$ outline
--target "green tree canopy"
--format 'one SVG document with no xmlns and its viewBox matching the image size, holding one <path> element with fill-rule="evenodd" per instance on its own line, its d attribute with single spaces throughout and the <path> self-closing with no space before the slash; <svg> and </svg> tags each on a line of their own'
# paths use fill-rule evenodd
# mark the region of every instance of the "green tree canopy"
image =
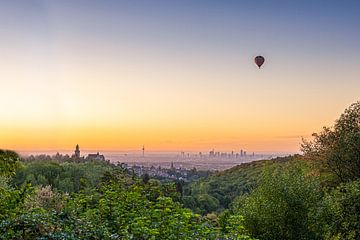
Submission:
<svg viewBox="0 0 360 240">
<path fill-rule="evenodd" d="M 19 166 L 19 162 L 20 158 L 16 152 L 7 150 L 1 150 L 0 148 L 0 176 L 10 176 L 15 174 L 16 168 L 17 170 Z"/>
<path fill-rule="evenodd" d="M 347 181 L 357 179 L 360 177 L 360 101 L 358 101 L 345 110 L 338 120 L 336 120 L 333 127 L 324 127 L 320 133 L 313 133 L 314 140 L 310 141 L 303 141 L 302 150 L 306 155 L 314 159 L 318 159 L 324 162 L 327 168 L 338 176 L 341 181 Z"/>
<path fill-rule="evenodd" d="M 315 233 L 311 228 L 311 224 L 310 214 L 312 209 L 321 198 L 319 183 L 308 167 L 304 164 L 297 163 L 293 165 L 267 169 L 264 173 L 259 185 L 248 197 L 244 196 L 239 198 L 233 205 L 234 212 L 244 216 L 244 226 L 249 232 L 251 236 L 261 239 L 314 239 Z"/>
<path fill-rule="evenodd" d="M 344 239 L 351 240 L 360 239 L 360 189 L 360 180 L 344 183 L 343 183 L 325 194 L 325 195 L 314 214 L 315 220 L 316 218 L 317 232 L 326 239 Z"/>
</svg>

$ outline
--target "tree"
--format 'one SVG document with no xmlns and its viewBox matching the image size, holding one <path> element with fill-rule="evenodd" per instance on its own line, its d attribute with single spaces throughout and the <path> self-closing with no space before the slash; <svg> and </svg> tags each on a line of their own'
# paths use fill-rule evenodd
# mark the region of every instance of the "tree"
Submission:
<svg viewBox="0 0 360 240">
<path fill-rule="evenodd" d="M 312 229 L 312 223 L 310 214 L 317 203 L 321 198 L 319 182 L 317 180 L 308 169 L 306 165 L 294 164 L 294 165 L 279 167 L 265 171 L 258 187 L 248 197 L 242 196 L 238 201 L 234 203 L 234 209 L 235 215 L 238 214 L 244 216 L 244 227 L 249 231 L 251 236 L 261 239 L 315 239 L 315 233 Z"/>
<path fill-rule="evenodd" d="M 310 141 L 303 140 L 301 148 L 305 155 L 311 158 L 320 160 L 325 163 L 325 166 L 339 178 L 343 182 L 360 178 L 360 101 L 358 101 L 345 110 L 338 120 L 336 120 L 333 127 L 324 127 L 320 133 L 313 133 L 314 140 Z"/>
<path fill-rule="evenodd" d="M 19 162 L 20 158 L 17 153 L 13 152 L 14 151 L 2 150 L 0 148 L 0 176 L 10 176 L 15 174 L 15 172 L 19 167 Z"/>
<path fill-rule="evenodd" d="M 149 174 L 147 173 L 145 173 L 142 177 L 142 181 L 145 185 L 146 184 L 149 182 L 150 178 Z"/>
<path fill-rule="evenodd" d="M 176 190 L 180 195 L 182 198 L 183 194 L 183 182 L 181 181 L 176 181 Z"/>
<path fill-rule="evenodd" d="M 343 239 L 354 240 L 360 238 L 360 198 L 360 180 L 350 182 L 341 184 L 336 188 L 326 193 L 314 215 L 315 222 L 317 223 L 317 232 L 325 237 L 325 239 Z"/>
</svg>

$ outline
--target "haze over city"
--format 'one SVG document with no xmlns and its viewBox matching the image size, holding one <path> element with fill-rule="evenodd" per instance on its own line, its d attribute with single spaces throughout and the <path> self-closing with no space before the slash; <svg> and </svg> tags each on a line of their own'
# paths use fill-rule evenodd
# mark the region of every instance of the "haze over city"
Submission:
<svg viewBox="0 0 360 240">
<path fill-rule="evenodd" d="M 137 1 L 89 1 L 2 1 L 0 5 L 0 79 L 1 85 L 0 104 L 0 148 L 21 151 L 72 151 L 77 143 L 85 150 L 118 151 L 140 151 L 143 143 L 148 151 L 189 152 L 229 151 L 245 149 L 251 152 L 297 153 L 302 137 L 306 138 L 326 125 L 331 125 L 346 107 L 358 99 L 360 86 L 359 73 L 360 33 L 358 29 L 360 1 L 298 1 Z M 261 70 L 253 63 L 256 55 L 263 55 L 266 60 Z"/>
</svg>

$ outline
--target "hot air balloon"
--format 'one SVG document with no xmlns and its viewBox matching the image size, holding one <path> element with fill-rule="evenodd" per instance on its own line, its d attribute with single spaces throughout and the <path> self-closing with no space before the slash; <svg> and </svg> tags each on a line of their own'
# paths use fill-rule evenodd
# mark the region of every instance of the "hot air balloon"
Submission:
<svg viewBox="0 0 360 240">
<path fill-rule="evenodd" d="M 266 59 L 262 56 L 256 56 L 254 60 L 256 64 L 259 68 L 260 70 L 260 68 L 263 64 L 265 60 Z"/>
</svg>

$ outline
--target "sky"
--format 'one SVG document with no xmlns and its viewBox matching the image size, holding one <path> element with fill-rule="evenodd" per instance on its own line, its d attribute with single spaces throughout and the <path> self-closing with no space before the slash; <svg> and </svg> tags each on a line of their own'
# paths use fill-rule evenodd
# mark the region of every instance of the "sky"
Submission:
<svg viewBox="0 0 360 240">
<path fill-rule="evenodd" d="M 68 150 L 79 144 L 83 149 L 112 150 L 140 150 L 143 143 L 149 151 L 207 151 L 213 149 L 224 151 L 246 149 L 250 152 L 298 152 L 302 137 L 307 138 L 314 132 L 320 131 L 323 126 L 330 126 L 350 104 L 359 100 L 360 86 L 360 43 L 360 1 L 311 0 L 297 1 L 210 0 L 152 1 L 83 1 L 13 0 L 0 2 L 0 147 L 19 151 Z M 266 58 L 263 68 L 257 69 L 253 60 L 258 54 Z"/>
</svg>

